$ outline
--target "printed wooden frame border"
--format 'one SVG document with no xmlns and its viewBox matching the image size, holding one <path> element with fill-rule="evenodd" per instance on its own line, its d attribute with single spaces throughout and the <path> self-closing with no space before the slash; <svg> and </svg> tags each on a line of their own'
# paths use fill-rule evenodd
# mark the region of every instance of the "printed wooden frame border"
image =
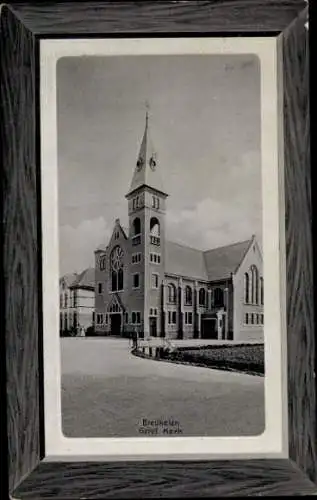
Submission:
<svg viewBox="0 0 317 500">
<path fill-rule="evenodd" d="M 305 495 L 317 493 L 316 428 L 316 405 L 314 303 L 311 176 L 310 170 L 309 55 L 308 33 L 305 27 L 307 7 L 303 0 L 198 0 L 194 1 L 112 2 L 10 2 L 1 6 L 1 104 L 3 112 L 1 162 L 3 166 L 3 216 L 4 280 L 2 284 L 5 300 L 5 335 L 1 337 L 1 351 L 6 354 L 1 368 L 7 382 L 1 386 L 6 405 L 4 432 L 7 446 L 1 449 L 8 455 L 8 490 L 12 498 L 26 499 L 63 498 L 133 498 L 262 495 Z M 41 232 L 39 148 L 39 42 L 40 38 L 127 36 L 143 36 L 200 36 L 278 36 L 283 48 L 285 195 L 286 218 L 288 367 L 289 419 L 289 459 L 200 461 L 61 463 L 45 462 L 45 451 L 43 447 L 43 420 L 41 282 Z"/>
</svg>

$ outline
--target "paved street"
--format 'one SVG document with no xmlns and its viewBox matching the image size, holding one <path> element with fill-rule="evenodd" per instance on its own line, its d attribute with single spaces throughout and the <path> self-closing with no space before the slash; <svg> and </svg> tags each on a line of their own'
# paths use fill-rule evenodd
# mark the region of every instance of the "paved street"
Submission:
<svg viewBox="0 0 317 500">
<path fill-rule="evenodd" d="M 140 426 L 142 419 L 173 419 L 179 422 L 179 427 L 185 436 L 208 435 L 212 436 L 253 435 L 264 431 L 264 378 L 242 374 L 214 370 L 207 368 L 186 366 L 135 357 L 130 353 L 128 340 L 111 338 L 61 338 L 62 367 L 62 402 L 63 430 L 65 435 L 71 437 L 89 437 L 140 436 Z"/>
</svg>

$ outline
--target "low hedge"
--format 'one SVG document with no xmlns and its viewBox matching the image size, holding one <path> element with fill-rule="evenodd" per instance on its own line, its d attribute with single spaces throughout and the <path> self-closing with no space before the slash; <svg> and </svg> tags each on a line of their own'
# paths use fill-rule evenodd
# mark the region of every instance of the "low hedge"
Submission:
<svg viewBox="0 0 317 500">
<path fill-rule="evenodd" d="M 166 349 L 160 352 L 160 358 L 177 362 L 183 362 L 198 366 L 203 366 L 226 370 L 232 370 L 260 374 L 264 374 L 265 370 L 264 361 L 264 344 L 246 344 L 244 345 L 230 345 L 195 348 L 190 348 L 182 347 L 178 348 L 173 351 Z"/>
</svg>

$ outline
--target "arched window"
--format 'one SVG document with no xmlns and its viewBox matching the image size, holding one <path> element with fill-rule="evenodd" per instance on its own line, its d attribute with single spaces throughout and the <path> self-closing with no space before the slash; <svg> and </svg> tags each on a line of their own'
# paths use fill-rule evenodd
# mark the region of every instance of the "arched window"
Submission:
<svg viewBox="0 0 317 500">
<path fill-rule="evenodd" d="M 199 291 L 199 305 L 201 306 L 205 306 L 206 302 L 206 292 L 204 288 L 201 288 Z"/>
<path fill-rule="evenodd" d="M 174 284 L 170 283 L 168 286 L 168 302 L 173 303 L 177 302 L 176 301 L 176 288 Z"/>
<path fill-rule="evenodd" d="M 156 217 L 152 217 L 150 220 L 150 232 L 152 236 L 156 236 L 156 237 L 160 236 L 160 226 L 159 221 Z"/>
<path fill-rule="evenodd" d="M 254 279 L 255 297 L 255 303 L 258 304 L 259 304 L 259 275 L 258 270 L 259 269 L 255 268 L 254 273 L 255 278 Z"/>
<path fill-rule="evenodd" d="M 139 235 L 141 232 L 141 221 L 138 217 L 133 220 L 133 235 Z"/>
<path fill-rule="evenodd" d="M 223 307 L 224 305 L 224 293 L 222 289 L 220 288 L 216 288 L 214 291 L 214 306 L 217 307 Z"/>
<path fill-rule="evenodd" d="M 120 246 L 116 246 L 112 251 L 110 257 L 111 280 L 111 291 L 118 291 L 123 290 L 123 251 Z"/>
<path fill-rule="evenodd" d="M 160 225 L 159 221 L 156 217 L 152 217 L 150 220 L 150 243 L 154 245 L 160 246 Z"/>
<path fill-rule="evenodd" d="M 254 304 L 259 304 L 259 275 L 257 267 L 253 265 L 251 268 L 251 303 Z"/>
<path fill-rule="evenodd" d="M 192 305 L 192 289 L 191 287 L 187 285 L 185 288 L 185 304 L 190 305 Z"/>
<path fill-rule="evenodd" d="M 263 305 L 264 303 L 264 288 L 263 277 L 261 277 L 260 280 L 260 304 Z"/>
<path fill-rule="evenodd" d="M 244 278 L 244 300 L 248 305 L 250 298 L 250 293 L 249 295 L 250 289 L 250 278 L 248 273 L 245 273 Z"/>
</svg>

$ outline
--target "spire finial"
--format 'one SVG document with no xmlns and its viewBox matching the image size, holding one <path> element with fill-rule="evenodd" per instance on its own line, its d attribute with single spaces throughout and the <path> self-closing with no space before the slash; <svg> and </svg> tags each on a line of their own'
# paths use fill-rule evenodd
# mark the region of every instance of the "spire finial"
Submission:
<svg viewBox="0 0 317 500">
<path fill-rule="evenodd" d="M 148 125 L 148 121 L 150 106 L 148 100 L 145 101 L 146 113 L 146 126 Z"/>
</svg>

